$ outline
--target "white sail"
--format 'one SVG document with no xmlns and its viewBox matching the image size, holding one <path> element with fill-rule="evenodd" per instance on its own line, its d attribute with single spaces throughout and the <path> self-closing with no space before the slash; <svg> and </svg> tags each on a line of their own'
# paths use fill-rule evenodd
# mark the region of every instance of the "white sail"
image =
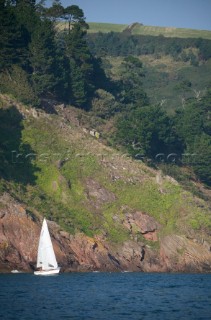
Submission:
<svg viewBox="0 0 211 320">
<path fill-rule="evenodd" d="M 38 249 L 37 264 L 37 268 L 42 268 L 42 270 L 50 270 L 58 268 L 58 266 L 54 252 L 47 224 L 46 219 L 44 219 L 40 235 L 40 237 Z"/>
</svg>

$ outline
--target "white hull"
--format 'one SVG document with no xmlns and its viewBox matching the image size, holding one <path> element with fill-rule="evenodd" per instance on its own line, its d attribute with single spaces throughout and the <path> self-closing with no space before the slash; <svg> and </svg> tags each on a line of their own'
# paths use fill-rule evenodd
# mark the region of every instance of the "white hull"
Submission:
<svg viewBox="0 0 211 320">
<path fill-rule="evenodd" d="M 16 270 L 12 270 L 11 273 L 21 273 L 21 271 Z"/>
<path fill-rule="evenodd" d="M 50 275 L 54 275 L 59 274 L 60 270 L 59 266 L 57 269 L 48 270 L 34 271 L 34 275 L 43 275 L 41 276 Z"/>
</svg>

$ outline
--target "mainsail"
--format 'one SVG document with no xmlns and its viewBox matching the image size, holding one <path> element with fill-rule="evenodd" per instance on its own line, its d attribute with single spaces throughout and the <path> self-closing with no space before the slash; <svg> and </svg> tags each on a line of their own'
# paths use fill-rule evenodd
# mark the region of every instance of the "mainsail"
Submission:
<svg viewBox="0 0 211 320">
<path fill-rule="evenodd" d="M 58 268 L 58 266 L 54 252 L 47 224 L 46 219 L 44 219 L 40 235 L 40 237 L 38 249 L 37 264 L 37 268 L 42 268 L 42 270 L 49 270 Z"/>
</svg>

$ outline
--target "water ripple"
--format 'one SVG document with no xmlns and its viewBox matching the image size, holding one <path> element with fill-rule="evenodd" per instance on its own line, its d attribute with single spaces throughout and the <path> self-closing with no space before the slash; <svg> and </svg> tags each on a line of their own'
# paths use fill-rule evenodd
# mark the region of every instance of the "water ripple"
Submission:
<svg viewBox="0 0 211 320">
<path fill-rule="evenodd" d="M 70 274 L 62 274 L 57 277 L 39 277 L 29 274 L 0 275 L 0 320 L 55 320 L 59 319 L 78 320 L 150 320 L 154 319 L 159 320 L 196 320 L 211 320 L 211 275 L 183 274 L 155 274 L 133 273 L 72 273 Z"/>
</svg>

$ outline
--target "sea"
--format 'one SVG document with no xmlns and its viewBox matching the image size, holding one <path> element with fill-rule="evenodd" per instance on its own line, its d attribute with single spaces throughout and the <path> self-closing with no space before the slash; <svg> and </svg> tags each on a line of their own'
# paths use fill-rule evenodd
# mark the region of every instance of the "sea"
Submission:
<svg viewBox="0 0 211 320">
<path fill-rule="evenodd" d="M 211 274 L 178 274 L 125 272 L 121 273 L 108 273 L 95 272 L 91 273 L 65 273 L 55 276 L 36 276 L 32 274 L 0 274 L 0 320 L 58 320 L 62 319 L 87 320 L 157 320 L 182 320 L 200 320 L 211 319 Z"/>
</svg>

